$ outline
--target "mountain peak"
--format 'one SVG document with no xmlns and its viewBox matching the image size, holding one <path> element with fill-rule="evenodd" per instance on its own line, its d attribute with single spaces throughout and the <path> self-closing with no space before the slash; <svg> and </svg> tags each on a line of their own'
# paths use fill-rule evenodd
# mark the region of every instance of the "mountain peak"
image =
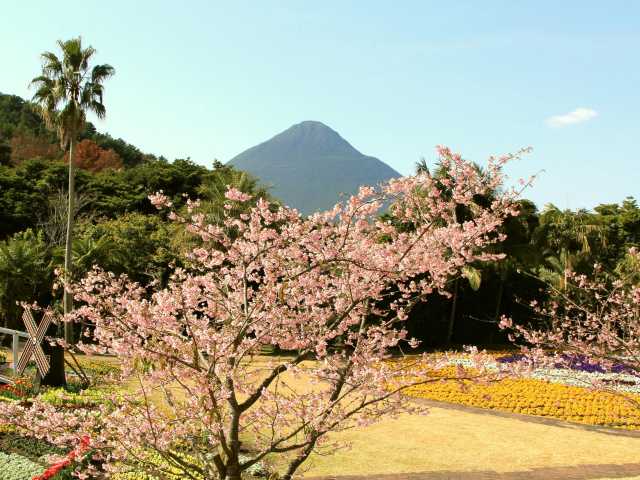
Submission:
<svg viewBox="0 0 640 480">
<path fill-rule="evenodd" d="M 360 185 L 375 185 L 381 182 L 400 175 L 390 167 L 376 158 L 367 156 L 358 151 L 338 133 L 320 121 L 307 120 L 294 125 L 270 139 L 241 153 L 228 162 L 232 165 L 251 173 L 272 189 L 271 193 L 288 205 L 298 209 L 304 214 L 309 214 L 315 211 L 328 209 L 343 198 L 342 193 L 349 195 L 355 193 Z"/>
<path fill-rule="evenodd" d="M 331 131 L 335 133 L 335 131 L 322 122 L 314 120 L 306 120 L 294 125 L 289 129 L 325 129 Z"/>
<path fill-rule="evenodd" d="M 261 145 L 263 145 L 271 143 L 281 150 L 283 148 L 293 153 L 299 151 L 307 154 L 311 153 L 324 154 L 337 154 L 362 155 L 334 130 L 321 122 L 312 120 L 306 120 L 292 126 Z"/>
</svg>

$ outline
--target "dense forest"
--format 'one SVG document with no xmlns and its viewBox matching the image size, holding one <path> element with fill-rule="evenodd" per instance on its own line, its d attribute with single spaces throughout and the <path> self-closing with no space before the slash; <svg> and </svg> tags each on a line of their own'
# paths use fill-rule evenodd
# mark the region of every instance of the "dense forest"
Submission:
<svg viewBox="0 0 640 480">
<path fill-rule="evenodd" d="M 527 306 L 531 300 L 543 301 L 548 294 L 547 284 L 563 290 L 566 269 L 588 273 L 596 262 L 613 273 L 628 268 L 627 249 L 640 244 L 640 208 L 635 199 L 629 197 L 621 203 L 599 205 L 592 210 L 561 210 L 550 204 L 540 210 L 529 200 L 520 201 L 521 215 L 502 226 L 508 238 L 498 249 L 507 255 L 504 261 L 468 269 L 462 278 L 450 279 L 450 297 L 438 295 L 411 313 L 408 329 L 428 346 L 452 344 L 496 344 L 505 340 L 496 327 L 499 316 L 506 314 L 523 321 L 532 316 Z M 165 281 L 172 265 L 181 263 L 182 253 L 191 245 L 179 227 L 158 214 L 147 198 L 148 194 L 161 190 L 171 198 L 177 208 L 183 208 L 185 197 L 202 198 L 204 211 L 214 220 L 222 207 L 226 185 L 232 185 L 244 192 L 268 197 L 268 193 L 251 176 L 216 161 L 210 170 L 187 159 L 169 160 L 145 153 L 125 141 L 97 131 L 88 121 L 79 137 L 75 155 L 77 196 L 75 216 L 77 224 L 73 250 L 74 275 L 79 276 L 96 264 L 116 273 L 125 273 L 139 282 Z M 60 303 L 59 292 L 53 289 L 54 271 L 62 262 L 66 215 L 66 159 L 55 134 L 49 131 L 30 103 L 16 96 L 0 94 L 0 325 L 20 329 L 18 301 L 37 301 L 43 304 Z M 460 221 L 467 219 L 462 212 Z"/>
</svg>

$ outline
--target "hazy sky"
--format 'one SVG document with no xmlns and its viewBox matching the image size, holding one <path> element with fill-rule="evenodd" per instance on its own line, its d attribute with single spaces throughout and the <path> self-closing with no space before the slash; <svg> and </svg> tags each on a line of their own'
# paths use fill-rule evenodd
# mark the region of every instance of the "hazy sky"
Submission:
<svg viewBox="0 0 640 480">
<path fill-rule="evenodd" d="M 98 50 L 97 61 L 112 64 L 118 73 L 106 85 L 107 120 L 96 123 L 98 128 L 133 143 L 145 151 L 172 158 L 189 156 L 195 161 L 209 166 L 214 158 L 224 161 L 302 120 L 319 120 L 332 127 L 363 153 L 380 158 L 405 175 L 421 157 L 433 162 L 435 144 L 445 144 L 481 163 L 488 155 L 512 151 L 522 146 L 534 146 L 534 152 L 509 171 L 515 178 L 545 170 L 528 196 L 540 205 L 551 201 L 563 208 L 591 207 L 600 202 L 619 202 L 628 194 L 640 199 L 640 1 L 386 1 L 259 2 L 91 1 L 76 2 L 9 2 L 3 4 L 0 34 L 0 92 L 31 97 L 27 82 L 39 72 L 39 53 L 55 48 L 55 41 L 78 35 Z"/>
</svg>

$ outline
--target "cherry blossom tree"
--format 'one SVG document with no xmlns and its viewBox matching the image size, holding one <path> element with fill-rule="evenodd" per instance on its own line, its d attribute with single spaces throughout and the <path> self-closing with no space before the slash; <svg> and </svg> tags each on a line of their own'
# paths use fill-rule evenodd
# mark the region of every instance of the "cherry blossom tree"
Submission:
<svg viewBox="0 0 640 480">
<path fill-rule="evenodd" d="M 561 290 L 550 285 L 553 300 L 541 306 L 534 301 L 531 305 L 539 321 L 526 325 L 515 325 L 511 319 L 503 317 L 500 327 L 509 331 L 509 338 L 520 343 L 525 356 L 523 360 L 532 367 L 543 368 L 564 369 L 563 375 L 574 376 L 586 386 L 618 394 L 624 391 L 624 383 L 639 383 L 635 380 L 640 376 L 640 285 L 637 268 L 640 263 L 640 252 L 635 248 L 630 248 L 624 263 L 629 268 L 621 269 L 614 275 L 604 272 L 601 266 L 596 263 L 592 276 L 580 275 L 570 271 L 565 272 L 566 287 Z M 588 376 L 580 374 L 585 370 L 604 374 Z M 639 409 L 640 404 L 630 396 L 626 397 Z"/>
<path fill-rule="evenodd" d="M 294 209 L 274 206 L 232 188 L 227 191 L 226 217 L 220 225 L 207 224 L 196 203 L 188 201 L 188 215 L 169 214 L 200 239 L 185 268 L 175 270 L 167 288 L 140 285 L 96 268 L 73 289 L 80 307 L 66 319 L 84 322 L 93 341 L 81 346 L 88 352 L 115 354 L 122 364 L 122 381 L 135 386 L 135 391 L 120 393 L 98 412 L 56 412 L 36 401 L 32 406 L 1 406 L 4 419 L 10 411 L 13 418 L 39 418 L 29 426 L 43 425 L 35 434 L 70 445 L 87 434 L 106 471 L 143 470 L 163 478 L 239 479 L 244 470 L 278 456 L 281 478 L 289 480 L 314 451 L 335 448 L 328 433 L 373 423 L 384 416 L 410 411 L 426 413 L 425 406 L 405 401 L 401 392 L 409 386 L 440 380 L 431 374 L 442 361 L 420 355 L 401 356 L 419 345 L 402 327 L 412 306 L 436 292 L 446 295 L 448 283 L 469 263 L 500 260 L 490 247 L 505 238 L 496 231 L 506 217 L 518 214 L 514 202 L 520 192 L 503 188 L 505 163 L 521 154 L 491 158 L 482 171 L 444 147 L 439 147 L 440 162 L 449 175 L 436 181 L 425 173 L 394 180 L 378 188 L 362 187 L 356 195 L 331 210 L 304 218 Z M 454 212 L 462 205 L 474 212 L 471 220 L 459 223 Z M 473 200 L 488 191 L 498 192 L 489 206 L 481 206 Z M 172 206 L 161 192 L 149 197 L 159 209 Z M 264 346 L 276 346 L 289 354 L 261 356 Z M 395 223 L 380 219 L 379 214 L 388 204 Z M 490 357 L 476 352 L 477 365 L 489 365 Z M 487 374 L 480 368 L 474 376 Z"/>
</svg>

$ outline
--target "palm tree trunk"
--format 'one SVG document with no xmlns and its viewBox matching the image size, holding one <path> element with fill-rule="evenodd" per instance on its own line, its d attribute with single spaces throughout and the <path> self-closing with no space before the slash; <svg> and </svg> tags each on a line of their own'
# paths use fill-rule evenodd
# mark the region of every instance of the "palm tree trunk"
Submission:
<svg viewBox="0 0 640 480">
<path fill-rule="evenodd" d="M 453 296 L 452 307 L 450 313 L 449 323 L 446 341 L 446 345 L 448 346 L 451 344 L 453 333 L 456 314 L 459 286 L 459 280 L 457 277 L 454 283 L 454 291 Z"/>
<path fill-rule="evenodd" d="M 72 269 L 72 241 L 75 203 L 75 178 L 73 152 L 74 141 L 73 136 L 70 141 L 69 154 L 68 200 L 67 223 L 67 227 L 65 247 L 64 272 L 67 280 L 70 280 L 69 276 Z M 65 287 L 63 299 L 64 314 L 70 314 L 73 308 L 73 298 L 71 293 Z M 73 340 L 73 333 L 72 326 L 69 322 L 65 322 L 64 327 L 64 338 L 67 343 L 71 344 Z"/>
<path fill-rule="evenodd" d="M 456 278 L 454 282 L 454 291 L 453 295 L 452 308 L 451 307 L 449 322 L 446 340 L 446 345 L 448 346 L 451 344 L 453 333 L 455 319 L 457 306 L 457 301 L 459 285 L 459 278 Z M 454 206 L 452 214 L 454 223 L 458 223 L 457 216 L 456 206 Z"/>
<path fill-rule="evenodd" d="M 500 275 L 499 289 L 498 289 L 496 306 L 494 316 L 494 320 L 497 326 L 499 320 L 502 306 L 502 302 L 504 294 L 504 287 L 506 279 L 506 272 L 501 272 Z M 489 338 L 489 344 L 493 345 L 494 336 L 497 330 L 497 327 L 493 327 L 495 328 L 491 330 Z"/>
<path fill-rule="evenodd" d="M 497 299 L 495 311 L 494 318 L 496 321 L 499 319 L 501 310 L 503 296 L 504 292 L 505 276 L 501 275 L 497 297 Z"/>
<path fill-rule="evenodd" d="M 68 193 L 67 229 L 66 236 L 64 269 L 66 278 L 69 279 L 68 275 L 71 271 L 72 261 L 71 252 L 73 224 L 75 205 L 75 176 L 73 158 L 73 149 L 74 143 L 72 138 L 69 148 L 69 170 Z M 61 346 L 51 347 L 48 353 L 51 361 L 50 365 L 50 369 L 46 376 L 42 379 L 42 384 L 52 386 L 60 387 L 66 385 L 66 381 L 64 357 L 64 350 Z M 65 315 L 71 312 L 73 308 L 72 299 L 72 294 L 65 288 L 63 294 L 63 306 Z M 67 343 L 71 344 L 73 340 L 73 325 L 65 321 L 64 326 L 64 338 Z"/>
</svg>

